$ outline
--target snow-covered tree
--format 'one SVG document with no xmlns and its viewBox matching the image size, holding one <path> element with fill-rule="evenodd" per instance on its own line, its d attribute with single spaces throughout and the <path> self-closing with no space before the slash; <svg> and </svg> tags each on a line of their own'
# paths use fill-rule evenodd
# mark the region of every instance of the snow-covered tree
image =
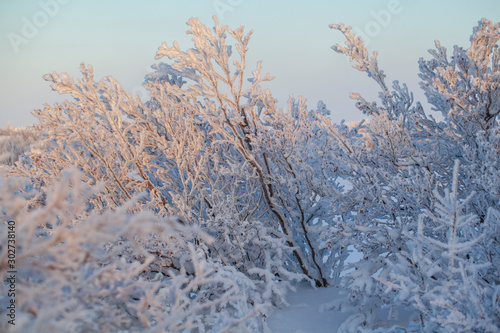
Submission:
<svg viewBox="0 0 500 333">
<path fill-rule="evenodd" d="M 464 331 L 493 332 L 497 330 L 500 317 L 498 311 L 500 305 L 498 297 L 500 286 L 490 283 L 486 277 L 486 270 L 491 264 L 487 257 L 482 256 L 481 242 L 491 230 L 491 225 L 498 225 L 498 221 L 491 220 L 481 224 L 475 214 L 464 214 L 467 205 L 476 194 L 472 192 L 463 200 L 458 199 L 458 184 L 459 164 L 458 159 L 455 165 L 451 190 L 446 188 L 443 194 L 435 190 L 434 194 L 437 199 L 434 211 L 425 211 L 418 219 L 418 229 L 414 232 L 404 234 L 409 240 L 409 252 L 403 251 L 397 255 L 399 260 L 394 264 L 390 263 L 392 269 L 388 281 L 376 278 L 387 286 L 386 294 L 395 290 L 401 302 L 412 305 L 419 310 L 423 329 L 427 331 L 439 331 L 460 332 Z"/>
<path fill-rule="evenodd" d="M 470 48 L 466 49 L 455 47 L 452 59 L 447 60 L 446 49 L 436 42 L 437 51 L 431 50 L 432 60 L 420 60 L 421 84 L 434 111 L 440 112 L 443 120 L 439 121 L 426 113 L 420 103 L 414 103 L 413 95 L 404 84 L 394 81 L 391 90 L 385 81 L 386 75 L 378 66 L 377 53 L 369 54 L 361 39 L 353 34 L 350 28 L 340 24 L 330 27 L 342 32 L 346 39 L 346 44 L 333 46 L 334 50 L 347 56 L 355 63 L 353 67 L 368 74 L 380 87 L 380 104 L 366 101 L 360 94 L 354 93 L 350 96 L 357 101 L 357 107 L 368 116 L 368 121 L 350 130 L 344 128 L 343 135 L 337 135 L 339 142 L 344 143 L 343 153 L 336 155 L 338 165 L 344 165 L 343 172 L 353 188 L 345 191 L 338 205 L 343 223 L 342 230 L 350 241 L 346 243 L 362 253 L 363 259 L 346 267 L 351 270 L 341 282 L 351 290 L 350 304 L 329 306 L 334 308 L 355 309 L 361 312 L 350 318 L 366 328 L 374 327 L 375 311 L 380 306 L 398 306 L 399 293 L 383 293 L 384 285 L 374 280 L 387 281 L 404 254 L 411 263 L 410 235 L 416 235 L 420 229 L 417 217 L 425 212 L 434 212 L 443 201 L 434 188 L 451 187 L 461 196 L 465 197 L 475 192 L 461 208 L 466 216 L 475 215 L 473 232 L 462 235 L 464 243 L 476 240 L 485 246 L 474 247 L 474 253 L 468 254 L 485 264 L 480 274 L 468 274 L 466 280 L 453 275 L 454 283 L 466 289 L 471 285 L 488 285 L 489 290 L 495 290 L 499 284 L 498 275 L 498 233 L 490 232 L 476 239 L 479 230 L 498 230 L 496 216 L 500 202 L 497 189 L 499 153 L 498 136 L 500 128 L 498 120 L 499 86 L 500 75 L 498 43 L 500 37 L 498 25 L 483 18 L 473 31 Z M 482 320 L 483 328 L 498 324 L 498 317 L 490 312 L 490 318 L 477 316 L 467 323 L 474 326 L 474 320 Z M 453 168 L 455 159 L 462 165 L 458 185 L 453 187 Z M 361 128 L 369 138 L 369 145 L 361 143 L 356 138 Z M 448 233 L 433 234 L 433 241 L 447 243 Z M 453 302 L 455 295 L 443 291 L 440 295 L 445 302 Z M 446 329 L 453 330 L 451 323 Z M 445 261 L 437 261 L 438 266 Z"/>
</svg>

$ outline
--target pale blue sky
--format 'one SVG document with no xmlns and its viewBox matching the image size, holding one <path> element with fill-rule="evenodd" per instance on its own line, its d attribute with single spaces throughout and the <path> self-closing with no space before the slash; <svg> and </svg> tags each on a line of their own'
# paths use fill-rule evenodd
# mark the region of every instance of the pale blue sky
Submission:
<svg viewBox="0 0 500 333">
<path fill-rule="evenodd" d="M 157 48 L 164 41 L 170 44 L 176 39 L 184 50 L 191 46 L 185 23 L 191 17 L 198 17 L 211 27 L 213 14 L 219 14 L 221 22 L 233 28 L 243 25 L 254 32 L 250 46 L 249 65 L 253 68 L 258 60 L 263 60 L 264 72 L 270 72 L 277 79 L 267 85 L 284 106 L 289 94 L 302 95 L 307 98 L 309 107 L 314 108 L 320 98 L 326 103 L 334 120 L 357 120 L 363 118 L 348 97 L 350 91 L 361 92 L 372 98 L 376 96 L 373 83 L 364 75 L 354 71 L 344 58 L 331 50 L 329 46 L 344 41 L 341 34 L 328 28 L 328 24 L 342 22 L 356 27 L 370 36 L 369 50 L 379 50 L 379 61 L 391 81 L 396 78 L 418 91 L 418 57 L 429 57 L 427 52 L 437 38 L 447 47 L 457 44 L 467 46 L 472 29 L 483 16 L 498 23 L 500 19 L 500 0 L 469 1 L 363 0 L 352 1 L 246 0 L 189 0 L 179 1 L 157 0 L 134 1 L 88 0 L 0 0 L 0 127 L 5 127 L 8 121 L 15 126 L 25 126 L 37 121 L 30 113 L 34 108 L 42 108 L 44 103 L 52 104 L 65 98 L 52 91 L 42 76 L 50 71 L 65 72 L 77 77 L 80 63 L 85 62 L 93 65 L 96 76 L 112 75 L 120 81 L 127 90 L 141 93 L 140 85 L 154 59 Z M 381 15 L 393 9 L 390 19 Z M 36 31 L 29 30 L 31 24 L 35 27 Z"/>
</svg>

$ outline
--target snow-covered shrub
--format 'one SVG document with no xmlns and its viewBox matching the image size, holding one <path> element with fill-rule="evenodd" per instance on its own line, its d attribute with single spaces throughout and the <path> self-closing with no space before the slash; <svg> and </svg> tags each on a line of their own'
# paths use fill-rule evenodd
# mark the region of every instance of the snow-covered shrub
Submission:
<svg viewBox="0 0 500 333">
<path fill-rule="evenodd" d="M 157 72 L 150 75 L 150 80 L 146 86 L 152 91 L 152 109 L 163 111 L 175 106 L 192 115 L 194 121 L 198 126 L 197 139 L 207 145 L 202 154 L 196 158 L 196 164 L 210 168 L 198 183 L 206 193 L 199 205 L 201 213 L 209 210 L 213 215 L 220 195 L 216 192 L 229 193 L 239 217 L 235 220 L 256 220 L 262 222 L 266 227 L 284 234 L 287 246 L 292 248 L 290 269 L 294 266 L 319 286 L 328 285 L 328 273 L 322 262 L 323 255 L 317 252 L 314 243 L 319 234 L 317 229 L 330 222 L 328 209 L 329 198 L 336 195 L 335 186 L 331 185 L 332 165 L 319 168 L 323 162 L 321 149 L 325 148 L 324 127 L 329 123 L 318 117 L 326 110 L 308 111 L 303 101 L 290 100 L 288 110 L 277 109 L 276 102 L 269 91 L 262 88 L 260 84 L 271 79 L 270 74 L 262 75 L 260 61 L 249 79 L 245 77 L 246 59 L 251 32 L 245 36 L 242 28 L 231 30 L 215 21 L 215 28 L 211 31 L 194 18 L 189 23 L 195 48 L 183 53 L 175 42 L 172 48 L 165 43 L 159 48 L 157 59 L 167 57 L 173 61 L 172 65 L 163 63 L 156 66 Z M 159 128 L 169 128 L 162 119 L 157 119 Z M 227 33 L 235 40 L 235 45 L 227 44 Z M 231 61 L 233 54 L 233 45 L 236 49 L 236 60 Z"/>
<path fill-rule="evenodd" d="M 205 254 L 196 248 L 196 243 L 202 240 L 209 244 L 212 240 L 198 229 L 181 225 L 174 219 L 160 218 L 150 212 L 131 213 L 136 198 L 124 203 L 117 210 L 101 213 L 89 210 L 88 198 L 103 190 L 101 186 L 90 188 L 81 181 L 81 175 L 74 171 L 63 171 L 60 180 L 46 190 L 45 206 L 31 205 L 40 198 L 35 190 L 26 193 L 23 189 L 29 180 L 10 177 L 1 182 L 0 213 L 3 221 L 15 221 L 16 317 L 15 327 L 2 320 L 2 331 L 17 332 L 92 332 L 127 330 L 131 331 L 194 332 L 222 331 L 234 329 L 254 331 L 258 328 L 255 316 L 259 308 L 250 306 L 248 298 L 256 288 L 249 279 L 234 268 L 207 260 Z M 3 278 L 10 276 L 7 258 L 8 250 L 6 242 L 0 245 L 0 273 Z M 2 292 L 2 317 L 9 301 L 6 292 Z M 2 283 L 1 290 L 6 291 L 7 284 Z"/>
<path fill-rule="evenodd" d="M 312 280 L 317 286 L 328 286 L 332 267 L 342 260 L 335 242 L 324 248 L 318 248 L 322 231 L 335 226 L 331 204 L 340 187 L 335 181 L 335 166 L 325 158 L 333 141 L 327 132 L 330 125 L 324 105 L 320 104 L 317 110 L 308 110 L 303 99 L 290 99 L 288 110 L 279 109 L 271 93 L 260 86 L 272 78 L 261 73 L 261 62 L 249 77 L 246 73 L 246 56 L 251 33 L 245 34 L 242 27 L 233 31 L 215 21 L 215 28 L 209 29 L 196 18 L 188 22 L 195 47 L 184 53 L 175 42 L 172 47 L 164 43 L 157 52 L 157 59 L 167 57 L 173 61 L 154 65 L 156 70 L 147 77 L 145 85 L 150 92 L 150 100 L 144 103 L 126 92 L 111 76 L 95 82 L 91 66 L 81 65 L 82 79 L 76 80 L 65 74 L 51 73 L 44 78 L 52 82 L 52 88 L 62 94 L 71 94 L 73 100 L 34 112 L 40 121 L 37 126 L 44 135 L 39 144 L 49 147 L 30 154 L 29 159 L 18 166 L 16 172 L 32 178 L 34 184 L 44 184 L 66 167 L 75 166 L 83 172 L 83 180 L 88 184 L 104 183 L 104 189 L 92 202 L 96 210 L 115 209 L 139 192 L 147 192 L 134 209 L 148 208 L 160 215 L 175 215 L 186 224 L 196 225 L 222 242 L 239 242 L 244 245 L 242 252 L 259 254 L 261 260 L 239 261 L 237 268 L 260 282 L 270 280 L 270 276 L 261 272 L 269 268 L 274 280 L 282 281 L 301 277 Z M 224 248 L 232 249 L 229 244 L 217 243 L 208 248 L 207 255 L 220 262 L 231 260 Z M 252 230 L 241 235 L 241 228 Z M 228 34 L 234 42 L 230 46 Z"/>
<path fill-rule="evenodd" d="M 375 311 L 381 306 L 395 307 L 409 305 L 401 291 L 384 293 L 385 286 L 376 280 L 387 281 L 401 262 L 412 263 L 412 238 L 420 232 L 417 216 L 425 212 L 435 212 L 443 203 L 435 188 L 455 188 L 459 197 L 466 197 L 472 192 L 476 193 L 461 208 L 460 214 L 477 217 L 471 232 L 460 235 L 464 243 L 478 241 L 485 246 L 475 246 L 469 257 L 483 264 L 481 273 L 447 276 L 461 291 L 479 286 L 476 302 L 496 305 L 494 291 L 500 283 L 498 267 L 498 223 L 495 217 L 500 207 L 498 187 L 500 148 L 498 144 L 500 102 L 499 26 L 483 18 L 473 30 L 470 47 L 466 49 L 455 47 L 451 60 L 446 57 L 446 49 L 436 42 L 437 50 L 431 50 L 432 60 L 419 60 L 421 85 L 434 111 L 440 112 L 443 119 L 439 121 L 424 112 L 422 105 L 414 102 L 413 95 L 404 84 L 394 81 L 391 89 L 385 82 L 386 75 L 378 68 L 377 53 L 369 54 L 361 39 L 352 33 L 350 28 L 340 24 L 330 26 L 344 33 L 346 40 L 345 46 L 337 45 L 332 49 L 347 56 L 355 63 L 353 67 L 368 74 L 380 87 L 380 104 L 366 101 L 361 95 L 354 93 L 350 96 L 357 101 L 357 106 L 370 120 L 350 129 L 341 126 L 331 130 L 343 149 L 332 157 L 336 164 L 342 165 L 340 171 L 353 188 L 345 191 L 336 204 L 342 223 L 337 226 L 346 237 L 345 245 L 351 245 L 363 255 L 361 260 L 346 267 L 349 271 L 341 282 L 351 290 L 350 304 L 332 305 L 332 308 L 356 309 L 361 312 L 350 318 L 366 328 L 374 327 Z M 485 310 L 488 316 L 482 316 L 479 311 L 466 320 L 467 324 L 488 330 L 499 325 L 498 310 Z M 465 306 L 466 296 L 460 298 L 451 291 L 441 290 L 439 296 L 442 302 L 458 302 L 457 309 Z M 437 242 L 446 243 L 450 233 L 441 229 L 424 240 L 431 249 Z M 453 187 L 453 169 L 455 159 L 461 164 L 458 187 Z M 361 128 L 369 137 L 370 147 L 358 139 Z M 467 326 L 458 327 L 449 322 L 444 329 L 451 330 L 465 330 Z M 429 259 L 437 268 L 446 260 Z M 433 314 L 425 313 L 427 320 L 438 320 Z M 492 231 L 479 238 L 477 234 L 487 229 Z M 488 302 L 481 293 L 487 289 Z M 428 273 L 418 268 L 416 275 Z"/>
<path fill-rule="evenodd" d="M 0 164 L 12 165 L 18 160 L 19 156 L 25 153 L 29 148 L 29 146 L 37 140 L 38 136 L 33 128 L 13 128 L 9 125 L 6 129 L 0 129 Z"/>
</svg>

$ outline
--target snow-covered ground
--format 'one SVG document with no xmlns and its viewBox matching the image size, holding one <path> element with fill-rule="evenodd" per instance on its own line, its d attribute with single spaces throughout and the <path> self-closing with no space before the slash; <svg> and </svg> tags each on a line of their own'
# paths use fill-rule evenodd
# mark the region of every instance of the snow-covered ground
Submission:
<svg viewBox="0 0 500 333">
<path fill-rule="evenodd" d="M 345 290 L 337 287 L 323 288 L 314 288 L 307 284 L 302 284 L 297 287 L 297 292 L 289 292 L 287 299 L 290 306 L 271 310 L 266 322 L 268 326 L 269 331 L 264 333 L 331 333 L 338 332 L 338 330 L 345 320 L 353 314 L 349 312 L 343 313 L 339 311 L 322 311 L 323 306 L 338 300 L 339 301 L 346 300 L 347 296 Z M 398 309 L 398 314 L 390 320 L 388 318 L 389 312 L 389 308 L 382 308 L 377 310 L 376 315 L 376 326 L 384 332 L 400 332 L 409 327 L 411 321 L 417 321 L 417 313 L 408 311 L 403 309 Z M 342 332 L 358 332 L 359 327 L 354 319 L 349 325 L 344 325 Z"/>
<path fill-rule="evenodd" d="M 337 312 L 324 312 L 320 311 L 321 306 L 341 297 L 345 298 L 345 296 L 339 294 L 340 289 L 336 288 L 314 288 L 309 285 L 305 284 L 300 286 L 295 293 L 291 292 L 288 295 L 287 300 L 291 306 L 280 309 L 273 309 L 267 320 L 268 327 L 272 333 L 329 333 L 336 332 L 341 323 L 348 318 L 350 314 Z"/>
</svg>

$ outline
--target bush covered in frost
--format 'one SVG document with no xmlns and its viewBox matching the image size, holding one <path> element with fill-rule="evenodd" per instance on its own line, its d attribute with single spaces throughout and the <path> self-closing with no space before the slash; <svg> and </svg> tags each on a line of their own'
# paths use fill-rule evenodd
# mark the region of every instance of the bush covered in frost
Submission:
<svg viewBox="0 0 500 333">
<path fill-rule="evenodd" d="M 0 129 L 0 164 L 8 165 L 12 165 L 18 160 L 19 156 L 23 154 L 28 150 L 30 145 L 36 141 L 38 137 L 37 133 L 31 128 L 13 128 L 9 125 L 6 129 Z"/>
</svg>

